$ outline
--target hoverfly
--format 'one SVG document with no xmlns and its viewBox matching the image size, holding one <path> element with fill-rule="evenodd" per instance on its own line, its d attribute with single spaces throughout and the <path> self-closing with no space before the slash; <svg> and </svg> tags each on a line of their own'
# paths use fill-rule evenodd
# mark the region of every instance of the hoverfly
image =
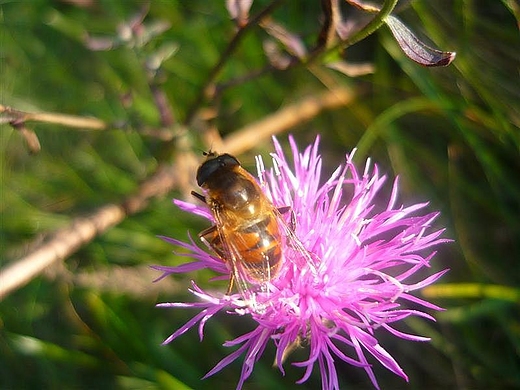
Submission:
<svg viewBox="0 0 520 390">
<path fill-rule="evenodd" d="M 314 267 L 311 255 L 303 246 L 294 233 L 294 228 L 289 227 L 282 215 L 291 209 L 288 207 L 276 208 L 266 195 L 254 177 L 242 167 L 237 159 L 231 154 L 204 153 L 208 158 L 198 168 L 196 177 L 197 183 L 202 189 L 205 195 L 192 192 L 194 196 L 206 203 L 214 215 L 215 224 L 201 232 L 199 236 L 230 268 L 231 272 L 227 295 L 231 293 L 234 283 L 246 301 L 252 298 L 252 290 L 259 287 L 262 292 L 266 284 L 276 278 L 285 259 L 284 252 L 288 246 L 297 250 L 304 259 Z"/>
</svg>

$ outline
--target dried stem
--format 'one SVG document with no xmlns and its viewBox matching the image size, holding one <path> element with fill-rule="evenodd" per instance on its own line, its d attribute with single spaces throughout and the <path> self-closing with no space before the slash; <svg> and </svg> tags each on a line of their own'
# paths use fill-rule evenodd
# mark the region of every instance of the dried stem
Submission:
<svg viewBox="0 0 520 390">
<path fill-rule="evenodd" d="M 34 153 L 38 152 L 40 148 L 36 134 L 24 125 L 28 122 L 34 122 L 54 124 L 77 129 L 81 131 L 100 130 L 107 130 L 111 128 L 121 128 L 124 126 L 118 125 L 110 125 L 102 120 L 92 117 L 86 117 L 54 113 L 43 112 L 39 113 L 31 113 L 18 110 L 0 104 L 0 123 L 8 123 L 14 128 L 19 131 L 25 139 L 31 152 Z M 174 118 L 165 96 L 159 89 L 154 97 L 158 101 L 157 105 L 161 112 L 161 121 L 162 127 L 158 128 L 153 128 L 145 127 L 137 129 L 138 134 L 147 137 L 156 138 L 163 141 L 170 141 L 183 135 L 186 133 L 186 129 L 179 126 L 175 127 Z"/>
<path fill-rule="evenodd" d="M 164 194 L 173 188 L 176 182 L 174 165 L 162 166 L 155 174 L 142 184 L 136 194 L 132 195 L 120 204 L 109 204 L 91 212 L 88 216 L 75 218 L 67 227 L 58 231 L 41 245 L 23 258 L 7 266 L 0 271 L 0 300 L 10 292 L 27 283 L 49 266 L 55 262 L 64 259 L 111 227 L 119 223 L 127 216 L 135 213 L 145 208 L 150 199 Z"/>
<path fill-rule="evenodd" d="M 352 90 L 344 88 L 338 88 L 323 93 L 319 95 L 308 97 L 296 103 L 286 107 L 258 121 L 243 128 L 239 131 L 228 136 L 224 141 L 226 150 L 233 150 L 234 153 L 241 153 L 252 148 L 263 140 L 309 120 L 317 115 L 324 110 L 328 110 L 348 105 L 352 102 L 356 95 Z"/>
<path fill-rule="evenodd" d="M 224 66 L 227 60 L 229 60 L 230 56 L 236 49 L 247 31 L 258 24 L 261 20 L 272 12 L 281 2 L 281 0 L 273 0 L 269 5 L 264 8 L 261 12 L 254 17 L 243 27 L 237 30 L 237 31 L 220 57 L 219 61 L 217 63 L 211 70 L 203 87 L 193 103 L 188 110 L 184 124 L 190 124 L 195 114 L 200 107 L 204 99 L 211 94 L 214 89 L 216 80 Z"/>
<path fill-rule="evenodd" d="M 15 125 L 31 121 L 45 123 L 55 124 L 85 130 L 104 130 L 109 127 L 106 122 L 96 118 L 91 118 L 55 113 L 49 113 L 45 112 L 41 113 L 29 113 L 13 109 L 9 107 L 0 104 L 0 114 L 5 115 L 2 121 L 10 123 L 11 125 Z"/>
<path fill-rule="evenodd" d="M 322 0 L 321 2 L 324 15 L 324 21 L 318 39 L 318 48 L 329 47 L 333 44 L 335 40 L 337 27 L 341 20 L 339 8 L 338 0 Z"/>
<path fill-rule="evenodd" d="M 309 56 L 303 60 L 293 57 L 290 63 L 283 69 L 276 68 L 271 63 L 260 69 L 254 70 L 247 74 L 239 76 L 235 78 L 219 84 L 212 85 L 214 96 L 219 96 L 225 91 L 230 88 L 263 76 L 267 74 L 281 72 L 301 66 L 308 66 L 333 52 L 347 48 L 362 40 L 380 28 L 384 23 L 385 19 L 394 9 L 398 0 L 387 0 L 381 9 L 373 8 L 374 18 L 366 25 L 346 40 L 335 42 L 332 36 L 340 20 L 340 15 L 338 10 L 336 1 L 328 0 L 323 0 L 322 4 L 324 9 L 325 21 L 316 46 Z M 355 5 L 354 1 L 351 5 Z"/>
<path fill-rule="evenodd" d="M 150 82 L 150 87 L 155 103 L 160 115 L 161 125 L 166 128 L 173 125 L 175 123 L 175 119 L 169 102 L 166 94 L 162 88 L 158 84 L 154 82 Z"/>
<path fill-rule="evenodd" d="M 80 248 L 85 244 L 91 241 L 94 237 L 122 220 L 125 214 L 123 208 L 117 205 L 107 205 L 91 213 L 91 215 L 85 218 L 77 218 L 67 227 L 55 233 L 53 237 L 25 257 L 16 262 L 5 267 L 0 273 L 0 301 L 10 292 L 26 284 L 45 269 L 56 261 L 63 259 Z"/>
<path fill-rule="evenodd" d="M 363 28 L 343 43 L 341 47 L 350 46 L 364 39 L 373 33 L 382 26 L 384 25 L 385 19 L 389 16 L 396 6 L 399 0 L 386 0 L 380 10 L 375 15 L 373 19 Z"/>
<path fill-rule="evenodd" d="M 337 44 L 327 48 L 327 50 L 316 50 L 305 60 L 306 64 L 316 61 L 316 59 L 324 57 L 330 54 L 330 53 L 342 50 L 359 42 L 373 33 L 383 25 L 387 17 L 394 9 L 398 2 L 398 0 L 386 0 L 380 10 L 374 7 L 375 16 L 370 22 L 350 37 L 337 43 Z M 350 4 L 355 5 L 356 2 L 351 2 L 347 0 Z"/>
<path fill-rule="evenodd" d="M 192 181 L 197 159 L 192 151 L 176 154 L 176 160 L 171 164 L 164 164 L 147 180 L 141 184 L 138 191 L 119 204 L 109 204 L 94 211 L 87 216 L 74 219 L 68 226 L 60 230 L 26 256 L 0 270 L 0 300 L 13 291 L 26 284 L 43 271 L 47 267 L 55 262 L 63 260 L 104 232 L 119 223 L 126 217 L 144 209 L 148 203 L 150 199 L 163 195 L 174 189 L 181 189 L 190 182 L 182 174 L 189 174 Z M 355 98 L 355 93 L 346 89 L 335 89 L 316 96 L 307 98 L 287 107 L 256 123 L 248 126 L 238 131 L 224 140 L 223 150 L 233 154 L 239 154 L 267 139 L 272 135 L 286 130 L 295 125 L 311 119 L 323 111 L 349 104 Z"/>
</svg>

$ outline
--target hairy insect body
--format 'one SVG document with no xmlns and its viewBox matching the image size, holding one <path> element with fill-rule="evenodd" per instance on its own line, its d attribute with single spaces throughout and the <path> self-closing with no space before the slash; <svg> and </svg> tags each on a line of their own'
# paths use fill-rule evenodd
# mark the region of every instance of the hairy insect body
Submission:
<svg viewBox="0 0 520 390">
<path fill-rule="evenodd" d="M 210 208 L 215 218 L 215 225 L 198 234 L 219 256 L 231 266 L 233 278 L 241 282 L 258 284 L 270 281 L 278 273 L 282 260 L 282 250 L 283 240 L 278 211 L 266 196 L 252 175 L 242 168 L 236 158 L 228 154 L 217 155 L 210 153 L 207 160 L 200 166 L 197 175 L 197 181 L 205 193 L 204 199 Z"/>
</svg>

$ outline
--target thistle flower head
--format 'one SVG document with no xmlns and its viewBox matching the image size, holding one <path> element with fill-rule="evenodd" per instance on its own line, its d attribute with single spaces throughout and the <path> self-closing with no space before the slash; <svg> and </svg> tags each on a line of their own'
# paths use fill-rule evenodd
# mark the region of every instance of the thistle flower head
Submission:
<svg viewBox="0 0 520 390">
<path fill-rule="evenodd" d="M 292 163 L 287 159 L 279 143 L 274 138 L 273 168 L 266 171 L 261 158 L 257 159 L 260 185 L 276 207 L 289 207 L 294 218 L 294 234 L 310 256 L 287 245 L 284 251 L 284 261 L 277 277 L 270 281 L 267 290 L 257 294 L 254 306 L 237 293 L 229 295 L 210 293 L 193 282 L 191 291 L 199 300 L 191 303 L 162 303 L 157 306 L 175 308 L 199 308 L 200 312 L 164 341 L 168 343 L 198 323 L 199 335 L 202 340 L 205 324 L 214 314 L 222 310 L 253 317 L 257 328 L 223 345 L 237 348 L 214 367 L 205 377 L 215 374 L 240 356 L 245 355 L 237 390 L 242 387 L 269 342 L 275 344 L 277 366 L 283 374 L 286 354 L 292 346 L 304 340 L 309 352 L 307 359 L 293 364 L 305 370 L 299 384 L 308 379 L 316 363 L 320 369 L 323 389 L 340 389 L 334 361 L 341 360 L 364 369 L 377 389 L 378 384 L 366 354 L 371 355 L 389 370 L 407 380 L 407 376 L 397 362 L 378 342 L 375 333 L 386 331 L 404 340 L 427 341 L 425 337 L 404 333 L 394 328 L 393 324 L 409 316 L 432 317 L 416 307 L 436 310 L 440 308 L 413 295 L 414 291 L 435 282 L 445 271 L 421 278 L 416 272 L 428 266 L 434 254 L 430 247 L 450 240 L 439 238 L 444 230 L 432 230 L 431 224 L 439 213 L 423 212 L 427 202 L 405 207 L 397 204 L 398 180 L 394 181 L 389 199 L 381 210 L 376 209 L 376 198 L 386 179 L 368 161 L 363 172 L 359 174 L 352 162 L 353 153 L 347 156 L 344 165 L 339 167 L 323 182 L 321 178 L 322 159 L 318 151 L 319 139 L 300 153 L 293 139 L 289 138 L 292 151 Z M 166 241 L 186 249 L 193 261 L 176 267 L 155 266 L 164 276 L 206 268 L 229 278 L 229 269 L 219 257 L 202 249 L 190 238 L 189 242 L 163 237 Z M 214 220 L 211 212 L 205 204 L 193 204 L 175 200 L 175 204 L 184 210 Z M 412 303 L 415 309 L 406 308 L 407 303 Z"/>
</svg>

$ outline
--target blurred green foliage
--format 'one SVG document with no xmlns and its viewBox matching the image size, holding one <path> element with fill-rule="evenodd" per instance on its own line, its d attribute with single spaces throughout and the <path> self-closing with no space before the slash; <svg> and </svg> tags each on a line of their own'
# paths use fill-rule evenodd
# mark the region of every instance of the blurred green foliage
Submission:
<svg viewBox="0 0 520 390">
<path fill-rule="evenodd" d="M 451 268 L 439 286 L 423 293 L 448 310 L 436 314 L 437 324 L 415 319 L 406 323 L 408 330 L 432 337 L 432 343 L 402 342 L 382 333 L 377 336 L 410 376 L 409 389 L 459 388 L 463 389 L 520 388 L 520 56 L 517 11 L 514 2 L 490 0 L 416 1 L 398 15 L 418 35 L 442 49 L 457 51 L 456 61 L 447 68 L 422 68 L 405 57 L 386 27 L 346 51 L 348 62 L 372 61 L 376 69 L 374 74 L 351 79 L 332 70 L 299 68 L 265 75 L 224 91 L 215 124 L 225 135 L 274 111 L 282 105 L 332 85 L 347 85 L 360 94 L 350 106 L 324 114 L 292 130 L 302 146 L 321 133 L 325 165 L 333 168 L 351 148 L 358 146 L 357 162 L 371 156 L 389 176 L 400 175 L 403 203 L 431 200 L 431 208 L 443 212 L 439 223 L 456 242 L 441 248 L 432 265 L 437 269 Z M 140 1 L 95 0 L 82 2 L 41 0 L 5 1 L 0 1 L 0 103 L 29 112 L 47 111 L 98 117 L 115 125 L 108 131 L 79 131 L 54 125 L 30 124 L 42 144 L 41 153 L 30 155 L 20 134 L 5 123 L 0 128 L 1 168 L 1 260 L 3 266 L 36 245 L 43 235 L 66 225 L 72 218 L 130 194 L 160 163 L 161 140 L 139 134 L 138 128 L 159 126 L 161 120 L 141 64 L 162 49 L 174 45 L 179 51 L 161 65 L 161 81 L 176 116 L 181 122 L 235 30 L 222 2 L 196 1 L 152 1 L 144 24 L 166 20 L 172 27 L 143 45 L 122 44 L 105 51 L 88 50 L 84 37 L 116 39 L 118 26 L 132 18 L 144 4 Z M 158 274 L 148 269 L 151 264 L 176 265 L 186 261 L 156 236 L 188 237 L 205 227 L 201 221 L 181 213 L 170 202 L 172 196 L 153 200 L 146 210 L 125 220 L 0 303 L 0 389 L 53 388 L 189 389 L 234 388 L 241 367 L 237 363 L 203 382 L 199 379 L 229 351 L 221 344 L 250 328 L 248 320 L 219 316 L 208 324 L 202 344 L 194 329 L 165 347 L 160 343 L 193 315 L 189 310 L 166 310 L 154 308 L 156 302 L 192 300 L 186 290 L 192 277 L 200 282 L 212 276 L 203 272 L 151 282 Z M 303 372 L 288 365 L 285 378 L 271 366 L 274 356 L 270 349 L 258 364 L 245 389 L 317 388 L 321 385 L 317 373 L 303 385 L 294 384 Z M 289 2 L 275 11 L 274 18 L 312 44 L 319 30 L 319 1 Z M 266 34 L 253 28 L 227 62 L 221 78 L 226 81 L 260 68 L 266 61 L 261 47 Z M 338 365 L 343 388 L 372 388 L 363 370 Z M 376 364 L 375 371 L 382 389 L 405 388 L 403 381 Z M 268 142 L 242 158 L 251 166 L 253 153 L 270 151 Z M 268 2 L 260 0 L 253 5 L 253 14 Z M 125 104 L 122 96 L 132 95 L 132 105 Z"/>
</svg>

